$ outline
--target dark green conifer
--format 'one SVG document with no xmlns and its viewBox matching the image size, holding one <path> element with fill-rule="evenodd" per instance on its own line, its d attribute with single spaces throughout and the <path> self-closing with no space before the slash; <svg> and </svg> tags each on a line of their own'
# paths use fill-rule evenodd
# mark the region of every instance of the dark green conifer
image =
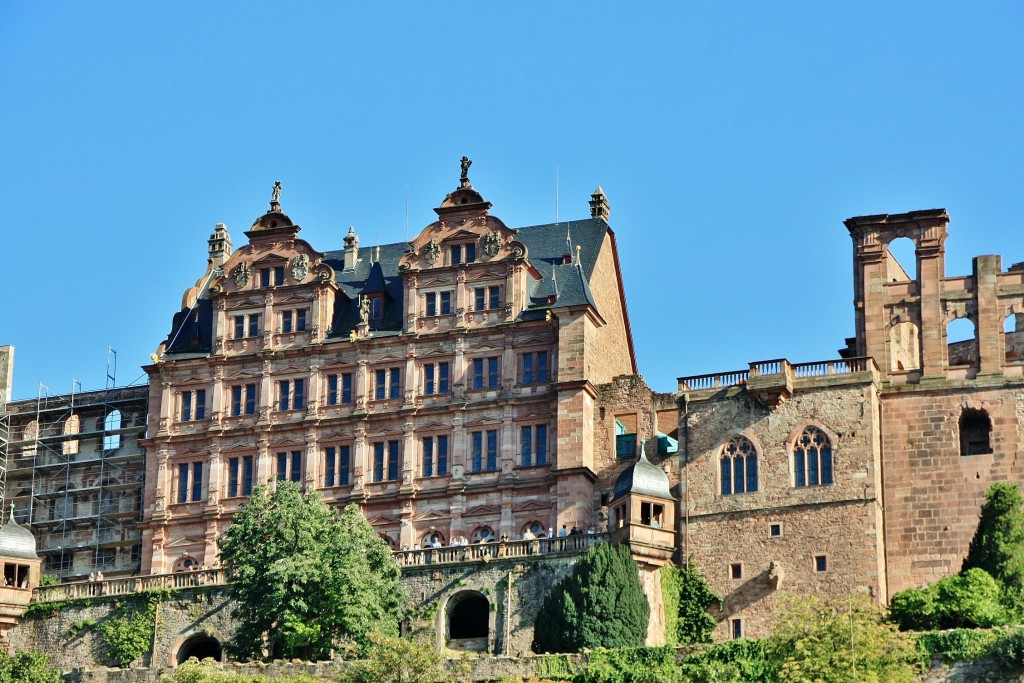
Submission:
<svg viewBox="0 0 1024 683">
<path fill-rule="evenodd" d="M 1024 500 L 1019 489 L 1015 484 L 1002 482 L 991 485 L 986 493 L 986 501 L 981 510 L 978 528 L 970 544 L 968 554 L 963 564 L 962 573 L 972 568 L 979 568 L 986 571 L 1000 583 L 1014 601 L 1019 603 L 1024 582 L 1024 511 L 1022 507 Z"/>
</svg>

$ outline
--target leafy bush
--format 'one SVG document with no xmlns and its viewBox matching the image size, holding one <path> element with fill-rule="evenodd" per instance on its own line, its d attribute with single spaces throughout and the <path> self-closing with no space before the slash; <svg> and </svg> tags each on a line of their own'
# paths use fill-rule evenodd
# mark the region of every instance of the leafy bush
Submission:
<svg viewBox="0 0 1024 683">
<path fill-rule="evenodd" d="M 40 580 L 39 585 L 44 587 L 47 586 L 59 585 L 61 581 L 60 577 L 55 575 L 49 574 L 40 574 Z"/>
<path fill-rule="evenodd" d="M 688 683 L 759 683 L 775 680 L 775 671 L 766 657 L 764 641 L 749 639 L 737 639 L 723 642 L 687 658 L 680 667 L 682 679 Z"/>
<path fill-rule="evenodd" d="M 674 683 L 677 679 L 677 670 L 674 649 L 669 647 L 640 647 L 636 648 L 602 649 L 589 652 L 586 666 L 573 678 L 574 683 Z"/>
<path fill-rule="evenodd" d="M 444 659 L 432 648 L 403 639 L 390 637 L 374 632 L 369 635 L 370 645 L 366 652 L 366 659 L 356 662 L 350 670 L 341 674 L 337 680 L 341 683 L 433 683 L 450 680 L 446 672 Z"/>
<path fill-rule="evenodd" d="M 1017 485 L 1006 482 L 992 484 L 986 492 L 986 501 L 981 510 L 977 530 L 970 544 L 968 554 L 963 564 L 962 572 L 976 567 L 985 570 L 1003 586 L 1011 591 L 1019 600 L 1021 587 L 1024 582 L 1024 499 Z"/>
<path fill-rule="evenodd" d="M 883 622 L 882 613 L 865 598 L 854 596 L 841 606 L 829 606 L 818 599 L 794 600 L 787 604 L 772 636 L 766 643 L 766 653 L 778 680 L 788 683 L 837 683 L 850 681 L 850 671 L 857 670 L 857 680 L 863 683 L 902 683 L 916 680 L 916 670 L 921 661 L 912 637 L 898 631 L 895 625 Z"/>
<path fill-rule="evenodd" d="M 649 606 L 639 581 L 638 568 L 627 547 L 602 543 L 590 548 L 574 567 L 572 573 L 549 592 L 537 614 L 533 647 L 534 652 L 577 652 L 584 648 L 609 648 L 642 646 L 646 638 Z"/>
<path fill-rule="evenodd" d="M 934 655 L 940 655 L 948 662 L 961 661 L 971 661 L 983 658 L 993 654 L 993 648 L 1003 634 L 999 630 L 956 629 L 947 631 L 934 631 L 918 634 L 917 647 L 919 651 L 930 659 Z"/>
<path fill-rule="evenodd" d="M 1013 671 L 1019 671 L 1024 670 L 1024 629 L 1014 629 L 1016 630 L 1002 632 L 992 648 L 992 653 L 997 661 L 1006 669 Z"/>
<path fill-rule="evenodd" d="M 59 671 L 50 667 L 48 657 L 43 654 L 33 651 L 20 651 L 9 655 L 4 648 L 0 648 L 0 681 L 7 683 L 62 683 L 62 677 Z"/>
<path fill-rule="evenodd" d="M 1005 605 L 1002 589 L 997 581 L 981 568 L 971 568 L 961 574 L 945 577 L 936 583 L 924 588 L 907 590 L 893 596 L 889 610 L 889 620 L 898 624 L 902 630 L 923 630 L 969 628 L 987 628 L 1010 623 L 1012 615 Z"/>
</svg>

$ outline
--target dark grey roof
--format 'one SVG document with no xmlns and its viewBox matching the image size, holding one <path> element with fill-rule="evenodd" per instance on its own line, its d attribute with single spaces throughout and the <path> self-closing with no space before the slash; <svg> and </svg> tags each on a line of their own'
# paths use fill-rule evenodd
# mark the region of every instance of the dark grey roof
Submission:
<svg viewBox="0 0 1024 683">
<path fill-rule="evenodd" d="M 581 305 L 597 306 L 589 285 L 608 226 L 602 219 L 589 219 L 523 227 L 515 230 L 515 238 L 526 246 L 528 259 L 541 275 L 541 279 L 531 282 L 528 302 L 521 315 L 520 320 L 542 319 L 546 310 Z M 398 335 L 403 329 L 404 291 L 397 265 L 410 248 L 407 242 L 359 248 L 357 264 L 350 270 L 344 270 L 344 250 L 326 251 L 323 261 L 333 268 L 340 292 L 336 298 L 332 326 L 327 335 L 328 340 L 346 339 L 357 326 L 359 317 L 359 295 L 366 293 L 383 293 L 382 319 L 370 321 L 371 337 Z M 206 357 L 212 349 L 212 310 L 207 291 L 202 291 L 193 312 L 184 309 L 174 316 L 166 355 L 179 359 Z M 579 262 L 576 262 L 576 245 L 580 245 Z M 574 263 L 565 263 L 565 255 L 570 255 Z M 549 303 L 552 294 L 555 300 Z"/>
<path fill-rule="evenodd" d="M 5 558 L 24 559 L 35 560 L 39 558 L 36 552 L 36 541 L 33 535 L 28 529 L 17 524 L 13 516 L 13 504 L 11 514 L 7 523 L 0 526 L 0 557 Z"/>
<path fill-rule="evenodd" d="M 617 499 L 631 493 L 644 495 L 671 500 L 675 500 L 669 489 L 669 479 L 665 472 L 646 458 L 645 450 L 642 443 L 640 456 L 638 461 L 621 473 L 615 483 L 613 499 Z"/>
</svg>

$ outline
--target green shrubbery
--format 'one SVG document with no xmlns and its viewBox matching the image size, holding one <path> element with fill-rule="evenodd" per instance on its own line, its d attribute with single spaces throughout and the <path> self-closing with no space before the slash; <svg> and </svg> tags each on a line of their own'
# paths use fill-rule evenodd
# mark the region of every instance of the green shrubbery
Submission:
<svg viewBox="0 0 1024 683">
<path fill-rule="evenodd" d="M 542 604 L 537 616 L 533 646 L 534 652 L 577 652 L 585 648 L 612 648 L 641 646 L 645 642 L 649 612 L 649 606 L 639 581 L 637 566 L 627 547 L 603 543 L 592 547 L 575 565 L 571 574 L 551 590 Z"/>
<path fill-rule="evenodd" d="M 712 590 L 707 582 L 694 565 L 688 565 L 678 569 L 669 566 L 663 567 L 660 571 L 666 621 L 666 642 L 670 645 L 703 643 L 710 642 L 712 633 L 718 624 L 708 611 L 711 607 L 721 603 L 721 597 Z"/>
<path fill-rule="evenodd" d="M 59 671 L 50 667 L 48 657 L 35 651 L 21 651 L 10 654 L 0 647 L 0 683 L 62 683 L 62 677 Z"/>
<path fill-rule="evenodd" d="M 890 603 L 889 618 L 903 630 L 924 631 L 938 629 L 977 628 L 988 628 L 1010 623 L 1012 616 L 1004 601 L 1004 593 L 999 583 L 985 571 L 979 568 L 972 568 L 961 574 L 945 577 L 936 583 L 920 589 L 910 589 L 894 595 Z"/>
</svg>

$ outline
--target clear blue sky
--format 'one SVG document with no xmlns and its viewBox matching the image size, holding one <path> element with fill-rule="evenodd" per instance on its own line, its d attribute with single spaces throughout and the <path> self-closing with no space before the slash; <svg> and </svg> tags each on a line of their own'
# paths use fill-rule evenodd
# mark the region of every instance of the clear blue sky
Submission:
<svg viewBox="0 0 1024 683">
<path fill-rule="evenodd" d="M 107 345 L 119 351 L 118 383 L 130 383 L 166 334 L 183 293 L 205 270 L 207 236 L 218 221 L 227 224 L 236 244 L 265 207 L 273 181 L 283 181 L 282 205 L 319 250 L 339 248 L 347 226 L 354 225 L 364 244 L 404 240 L 406 190 L 412 235 L 434 218 L 432 209 L 457 182 L 461 154 L 473 158 L 472 181 L 510 226 L 553 221 L 558 167 L 561 219 L 585 217 L 590 192 L 600 183 L 611 200 L 640 371 L 657 390 L 673 390 L 677 376 L 746 367 L 748 361 L 780 357 L 804 361 L 832 358 L 853 329 L 850 241 L 842 222 L 847 216 L 946 207 L 952 219 L 946 270 L 965 275 L 975 254 L 1001 253 L 1004 266 L 1024 259 L 1019 216 L 1024 145 L 1024 4 L 1017 2 L 484 3 L 22 2 L 0 3 L 0 181 L 5 219 L 0 344 L 16 345 L 15 397 L 35 396 L 39 382 L 66 392 L 75 376 L 88 388 L 102 388 Z"/>
</svg>

